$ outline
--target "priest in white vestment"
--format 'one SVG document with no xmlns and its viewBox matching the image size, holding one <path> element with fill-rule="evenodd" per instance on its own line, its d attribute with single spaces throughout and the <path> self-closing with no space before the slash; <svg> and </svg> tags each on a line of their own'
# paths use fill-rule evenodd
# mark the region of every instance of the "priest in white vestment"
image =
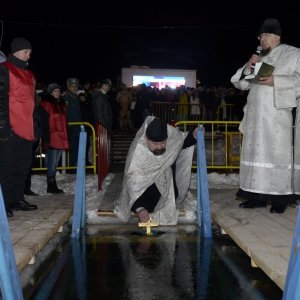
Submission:
<svg viewBox="0 0 300 300">
<path fill-rule="evenodd" d="M 122 191 L 119 196 L 115 204 L 114 212 L 119 219 L 125 222 L 129 220 L 132 212 L 136 213 L 140 222 L 147 222 L 151 218 L 155 222 L 161 225 L 175 225 L 178 221 L 178 214 L 177 205 L 180 204 L 187 211 L 196 211 L 196 199 L 192 199 L 187 196 L 191 173 L 192 159 L 198 128 L 188 133 L 184 133 L 169 125 L 164 121 L 154 117 L 148 116 L 139 130 L 129 149 L 125 167 Z"/>
<path fill-rule="evenodd" d="M 293 124 L 295 120 L 293 114 L 299 105 L 300 89 L 300 49 L 281 43 L 281 28 L 278 19 L 266 19 L 261 26 L 259 33 L 261 52 L 253 55 L 247 63 L 232 77 L 231 81 L 236 88 L 243 90 L 249 90 L 247 102 L 244 108 L 244 116 L 239 129 L 243 134 L 242 148 L 240 164 L 240 189 L 236 195 L 246 200 L 239 207 L 245 208 L 264 207 L 271 203 L 270 213 L 283 213 L 289 202 L 294 201 L 299 198 L 300 188 L 299 136 L 297 137 L 298 128 L 293 132 Z M 245 79 L 257 62 L 264 62 L 274 67 L 272 75 L 260 78 L 257 82 Z M 298 121 L 296 119 L 296 127 L 300 127 Z"/>
</svg>

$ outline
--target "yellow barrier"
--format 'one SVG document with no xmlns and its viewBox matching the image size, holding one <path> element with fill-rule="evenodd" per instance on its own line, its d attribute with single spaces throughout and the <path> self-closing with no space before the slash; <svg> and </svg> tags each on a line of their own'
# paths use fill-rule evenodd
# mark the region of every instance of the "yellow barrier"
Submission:
<svg viewBox="0 0 300 300">
<path fill-rule="evenodd" d="M 237 131 L 241 121 L 203 121 L 200 120 L 196 121 L 180 121 L 174 124 L 183 131 L 187 131 L 191 127 L 199 126 L 201 124 L 204 126 L 205 130 L 206 150 L 207 156 L 207 169 L 239 169 L 239 165 L 241 144 L 241 133 Z M 92 165 L 86 167 L 86 169 L 92 169 L 94 174 L 96 174 L 97 170 L 96 162 L 97 164 L 96 137 L 94 126 L 87 122 L 69 122 L 68 126 L 78 126 L 83 125 L 91 128 L 92 134 L 91 144 L 93 151 L 93 160 Z M 43 155 L 41 146 L 40 144 L 38 153 L 39 161 L 39 166 L 31 169 L 34 171 L 45 171 L 48 169 L 43 166 Z M 69 152 L 66 150 L 67 158 L 67 162 L 66 166 L 59 166 L 57 170 L 76 170 L 78 166 L 69 166 Z M 198 165 L 193 164 L 192 168 L 196 169 Z M 230 131 L 227 129 L 230 128 Z"/>
<path fill-rule="evenodd" d="M 239 169 L 240 154 L 241 144 L 241 134 L 238 130 L 239 125 L 240 121 L 200 121 L 180 121 L 175 123 L 176 127 L 185 132 L 191 127 L 199 126 L 200 124 L 204 126 L 205 130 L 205 143 L 207 159 L 207 169 Z M 196 170 L 197 166 L 193 164 L 192 168 Z M 232 130 L 228 131 L 229 126 Z"/>
<path fill-rule="evenodd" d="M 97 156 L 96 149 L 96 137 L 95 130 L 92 124 L 91 124 L 87 122 L 70 122 L 69 121 L 68 126 L 79 126 L 83 125 L 88 127 L 91 128 L 92 134 L 92 140 L 90 145 L 92 146 L 93 152 L 93 160 L 92 165 L 86 166 L 86 169 L 92 169 L 95 175 L 97 170 L 96 165 L 97 162 L 96 157 Z M 47 170 L 47 168 L 43 166 L 43 159 L 44 155 L 42 151 L 42 147 L 40 143 L 38 153 L 39 163 L 39 167 L 35 167 L 31 169 L 34 171 L 43 171 Z M 76 170 L 78 166 L 70 166 L 69 163 L 69 151 L 66 151 L 67 157 L 67 165 L 65 166 L 60 166 L 56 169 L 61 170 Z M 89 138 L 89 137 L 90 136 L 86 137 Z"/>
</svg>

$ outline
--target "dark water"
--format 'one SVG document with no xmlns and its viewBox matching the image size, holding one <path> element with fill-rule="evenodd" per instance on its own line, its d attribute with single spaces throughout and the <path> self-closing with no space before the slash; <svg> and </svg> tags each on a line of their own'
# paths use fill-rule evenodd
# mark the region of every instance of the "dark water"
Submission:
<svg viewBox="0 0 300 300">
<path fill-rule="evenodd" d="M 213 239 L 202 239 L 195 226 L 184 226 L 163 228 L 155 232 L 154 236 L 146 236 L 135 227 L 109 227 L 102 226 L 97 235 L 88 236 L 82 241 L 68 241 L 58 254 L 55 261 L 50 264 L 48 276 L 43 280 L 35 293 L 29 299 L 41 300 L 52 299 L 110 299 L 164 300 L 189 299 L 227 300 L 244 299 L 267 299 L 276 300 L 282 298 L 282 291 L 258 268 L 251 268 L 249 257 L 245 255 L 231 239 L 214 229 Z"/>
</svg>

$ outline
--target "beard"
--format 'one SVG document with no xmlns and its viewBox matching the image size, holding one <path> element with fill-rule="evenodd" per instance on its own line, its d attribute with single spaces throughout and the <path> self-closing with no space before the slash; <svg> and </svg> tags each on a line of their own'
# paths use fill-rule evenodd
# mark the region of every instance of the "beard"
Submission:
<svg viewBox="0 0 300 300">
<path fill-rule="evenodd" d="M 264 56 L 268 55 L 271 51 L 272 50 L 269 46 L 269 48 L 261 50 L 260 55 L 260 56 Z"/>
<path fill-rule="evenodd" d="M 166 149 L 167 148 L 162 148 L 164 149 L 157 149 L 152 151 L 153 154 L 157 156 L 159 156 L 165 153 Z"/>
</svg>

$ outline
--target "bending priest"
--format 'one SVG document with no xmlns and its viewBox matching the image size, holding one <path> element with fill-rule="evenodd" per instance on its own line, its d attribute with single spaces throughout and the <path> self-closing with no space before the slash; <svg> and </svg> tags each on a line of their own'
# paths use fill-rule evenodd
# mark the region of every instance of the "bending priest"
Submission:
<svg viewBox="0 0 300 300">
<path fill-rule="evenodd" d="M 176 206 L 181 206 L 187 211 L 196 211 L 196 199 L 187 196 L 190 179 L 193 153 L 197 135 L 198 128 L 188 133 L 184 133 L 169 125 L 164 121 L 154 117 L 148 116 L 139 130 L 129 149 L 125 167 L 122 191 L 116 201 L 114 211 L 117 217 L 126 223 L 130 218 L 132 211 L 136 213 L 140 222 L 148 222 L 151 215 L 151 220 L 161 225 L 177 225 L 179 213 Z"/>
</svg>

